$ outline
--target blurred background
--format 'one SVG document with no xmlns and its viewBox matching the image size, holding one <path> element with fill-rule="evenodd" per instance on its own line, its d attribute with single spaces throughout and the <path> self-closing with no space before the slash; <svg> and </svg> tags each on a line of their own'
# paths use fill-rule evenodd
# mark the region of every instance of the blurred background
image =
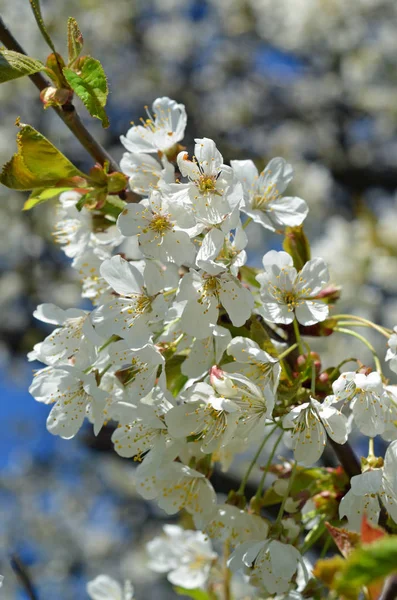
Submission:
<svg viewBox="0 0 397 600">
<path fill-rule="evenodd" d="M 112 126 L 105 131 L 81 109 L 86 124 L 118 161 L 124 150 L 118 139 L 157 97 L 167 95 L 186 105 L 189 120 L 184 144 L 191 150 L 196 136 L 214 138 L 225 160 L 252 158 L 261 169 L 272 157 L 281 156 L 293 164 L 296 176 L 288 191 L 305 199 L 310 207 L 307 229 L 314 255 L 328 260 L 335 283 L 344 286 L 338 312 L 350 310 L 391 327 L 397 323 L 397 35 L 397 2 L 391 0 L 125 0 L 41 0 L 47 26 L 61 53 L 66 49 L 66 17 L 75 16 L 85 38 L 85 52 L 101 60 L 108 76 L 111 92 L 107 106 Z M 27 391 L 33 367 L 25 361 L 26 353 L 48 333 L 31 315 L 37 304 L 48 301 L 66 307 L 81 305 L 79 284 L 64 255 L 52 241 L 54 205 L 43 205 L 28 213 L 21 213 L 24 195 L 0 187 L 0 571 L 5 577 L 3 598 L 24 598 L 9 567 L 9 554 L 15 551 L 29 568 L 41 598 L 84 599 L 86 581 L 104 571 L 120 580 L 128 577 L 135 583 L 137 599 L 176 598 L 170 586 L 145 569 L 144 542 L 159 531 L 165 517 L 134 495 L 130 463 L 106 452 L 106 443 L 94 447 L 84 432 L 71 442 L 52 437 L 45 429 L 47 407 L 35 403 Z M 93 166 L 90 158 L 50 108 L 44 113 L 35 88 L 27 78 L 0 86 L 0 163 L 7 161 L 15 149 L 16 117 L 38 129 L 84 170 Z M 29 55 L 44 60 L 49 53 L 39 34 L 27 0 L 0 0 L 1 16 Z M 250 263 L 256 266 L 269 246 L 280 248 L 281 241 L 250 224 Z M 325 348 L 325 363 L 346 352 L 346 340 L 332 339 Z M 384 355 L 384 341 L 376 338 L 372 341 Z M 349 355 L 354 355 L 354 343 L 349 340 Z"/>
</svg>

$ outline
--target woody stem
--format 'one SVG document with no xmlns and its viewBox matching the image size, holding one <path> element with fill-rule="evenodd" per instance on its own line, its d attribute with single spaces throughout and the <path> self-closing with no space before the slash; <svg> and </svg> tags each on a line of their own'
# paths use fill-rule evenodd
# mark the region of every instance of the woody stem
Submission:
<svg viewBox="0 0 397 600">
<path fill-rule="evenodd" d="M 99 164 L 103 165 L 108 161 L 111 172 L 120 170 L 118 164 L 95 138 L 91 134 L 86 128 L 82 122 L 72 102 L 68 101 L 62 107 L 52 106 L 53 109 L 85 149 Z M 0 16 L 0 40 L 7 49 L 26 55 L 26 53 L 4 22 Z M 28 76 L 40 92 L 50 86 L 50 82 L 40 73 L 35 73 Z M 130 202 L 139 201 L 139 197 L 128 191 L 126 199 Z"/>
</svg>

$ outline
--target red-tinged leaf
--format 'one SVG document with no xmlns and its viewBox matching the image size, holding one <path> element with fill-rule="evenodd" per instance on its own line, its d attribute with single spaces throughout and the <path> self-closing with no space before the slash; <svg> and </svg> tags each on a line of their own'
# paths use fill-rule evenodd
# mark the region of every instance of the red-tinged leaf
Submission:
<svg viewBox="0 0 397 600">
<path fill-rule="evenodd" d="M 332 525 L 327 521 L 325 524 L 328 530 L 336 545 L 340 551 L 342 555 L 346 558 L 358 544 L 360 542 L 360 538 L 359 534 L 347 530 L 342 528 L 338 528 Z"/>
<path fill-rule="evenodd" d="M 377 540 L 378 540 L 387 535 L 385 531 L 381 528 L 377 526 L 372 525 L 368 520 L 367 516 L 364 514 L 361 524 L 361 540 L 363 544 L 369 544 Z"/>
</svg>

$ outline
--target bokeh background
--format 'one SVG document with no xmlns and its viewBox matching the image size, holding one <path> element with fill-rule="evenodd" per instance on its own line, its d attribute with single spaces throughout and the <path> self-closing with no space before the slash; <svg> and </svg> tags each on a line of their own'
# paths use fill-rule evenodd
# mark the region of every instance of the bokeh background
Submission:
<svg viewBox="0 0 397 600">
<path fill-rule="evenodd" d="M 75 16 L 85 37 L 85 52 L 101 60 L 108 75 L 111 92 L 108 105 L 111 127 L 106 130 L 80 110 L 89 128 L 118 161 L 124 151 L 118 139 L 158 96 L 167 95 L 186 105 L 189 119 L 185 143 L 192 150 L 194 137 L 212 137 L 226 160 L 252 158 L 262 168 L 271 157 L 280 156 L 294 164 L 295 177 L 289 191 L 304 198 L 311 207 L 307 227 L 313 254 L 328 260 L 335 283 L 344 286 L 338 313 L 350 310 L 393 327 L 397 322 L 397 2 L 391 0 L 121 0 L 41 0 L 47 26 L 61 53 L 66 49 L 66 17 Z M 143 543 L 159 531 L 165 516 L 135 496 L 131 463 L 107 452 L 106 439 L 95 444 L 84 430 L 75 440 L 65 441 L 52 437 L 45 429 L 47 407 L 35 403 L 27 391 L 33 369 L 24 355 L 48 333 L 31 316 L 36 304 L 49 301 L 65 307 L 81 305 L 79 284 L 66 259 L 52 241 L 53 205 L 43 205 L 30 213 L 21 213 L 24 196 L 0 187 L 0 571 L 6 578 L 0 596 L 11 600 L 25 597 L 9 567 L 9 555 L 15 551 L 29 568 L 41 599 L 73 600 L 86 598 L 85 582 L 103 571 L 119 579 L 132 578 L 138 599 L 176 598 L 169 584 L 147 572 Z M 19 80 L 0 87 L 0 163 L 4 163 L 15 150 L 16 116 L 40 130 L 83 170 L 91 167 L 93 162 L 50 109 L 44 113 L 35 88 L 29 80 Z M 40 36 L 26 0 L 0 0 L 1 15 L 28 54 L 44 60 L 49 52 Z M 253 223 L 249 229 L 251 264 L 257 264 L 269 245 L 279 248 L 282 240 L 263 233 Z M 330 339 L 323 348 L 325 363 L 347 352 L 354 355 L 355 342 Z M 384 341 L 373 339 L 383 356 Z"/>
</svg>

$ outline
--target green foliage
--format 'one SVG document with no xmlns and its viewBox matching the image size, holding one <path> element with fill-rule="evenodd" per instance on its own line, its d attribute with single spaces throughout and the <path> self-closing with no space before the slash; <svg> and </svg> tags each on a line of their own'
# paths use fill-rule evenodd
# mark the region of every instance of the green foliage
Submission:
<svg viewBox="0 0 397 600">
<path fill-rule="evenodd" d="M 293 259 L 294 266 L 297 270 L 301 270 L 305 264 L 305 263 L 309 261 L 311 257 L 310 245 L 302 226 L 297 227 L 287 227 L 285 233 L 285 238 L 283 244 L 283 248 Z"/>
<path fill-rule="evenodd" d="M 186 358 L 185 356 L 181 355 L 174 354 L 170 359 L 166 361 L 165 372 L 166 373 L 167 387 L 171 392 L 175 397 L 189 378 L 181 373 L 181 366 Z"/>
<path fill-rule="evenodd" d="M 55 53 L 56 51 L 54 45 L 44 23 L 41 11 L 40 2 L 39 0 L 30 0 L 31 7 L 38 26 L 43 37 L 46 42 L 51 49 Z"/>
<path fill-rule="evenodd" d="M 328 585 L 330 589 L 337 593 L 339 598 L 350 600 L 358 600 L 363 588 L 373 588 L 374 584 L 379 583 L 391 575 L 397 573 L 397 536 L 386 536 L 370 544 L 363 545 L 353 550 L 346 560 L 336 557 L 326 560 L 319 560 L 315 567 L 314 574 Z"/>
<path fill-rule="evenodd" d="M 66 187 L 44 188 L 35 189 L 32 193 L 29 198 L 24 204 L 23 210 L 29 210 L 33 208 L 37 205 L 42 203 L 48 200 L 56 198 L 63 192 L 73 189 L 75 189 L 70 186 Z"/>
<path fill-rule="evenodd" d="M 0 178 L 0 183 L 11 189 L 20 190 L 34 190 L 38 188 L 70 187 L 77 187 L 74 179 L 86 176 L 80 171 L 54 146 L 41 134 L 29 125 L 22 125 L 17 137 L 18 152 L 4 166 Z M 47 198 L 42 197 L 42 201 Z"/>
<path fill-rule="evenodd" d="M 180 587 L 175 587 L 174 590 L 178 595 L 182 596 L 186 596 L 193 599 L 194 600 L 211 600 L 211 596 L 205 591 L 201 589 L 192 589 L 194 590 L 187 589 Z"/>
<path fill-rule="evenodd" d="M 335 591 L 349 598 L 358 598 L 360 590 L 363 586 L 367 586 L 394 573 L 397 573 L 397 536 L 387 536 L 372 544 L 359 548 L 352 553 L 347 560 L 342 571 L 336 579 Z"/>
<path fill-rule="evenodd" d="M 77 22 L 73 17 L 69 17 L 67 25 L 68 56 L 69 62 L 69 66 L 78 58 L 80 54 L 83 47 L 84 40 L 81 32 L 78 26 Z"/>
<path fill-rule="evenodd" d="M 2 83 L 25 76 L 31 75 L 40 71 L 45 70 L 44 64 L 40 61 L 35 59 L 11 50 L 1 49 L 0 52 L 0 83 Z"/>
<path fill-rule="evenodd" d="M 74 70 L 67 67 L 63 69 L 63 74 L 69 85 L 77 95 L 81 99 L 91 116 L 100 119 L 103 127 L 109 127 L 109 121 L 104 108 L 106 104 L 108 92 L 107 78 L 100 61 L 88 56 L 80 58 L 76 64 L 75 62 Z"/>
</svg>

